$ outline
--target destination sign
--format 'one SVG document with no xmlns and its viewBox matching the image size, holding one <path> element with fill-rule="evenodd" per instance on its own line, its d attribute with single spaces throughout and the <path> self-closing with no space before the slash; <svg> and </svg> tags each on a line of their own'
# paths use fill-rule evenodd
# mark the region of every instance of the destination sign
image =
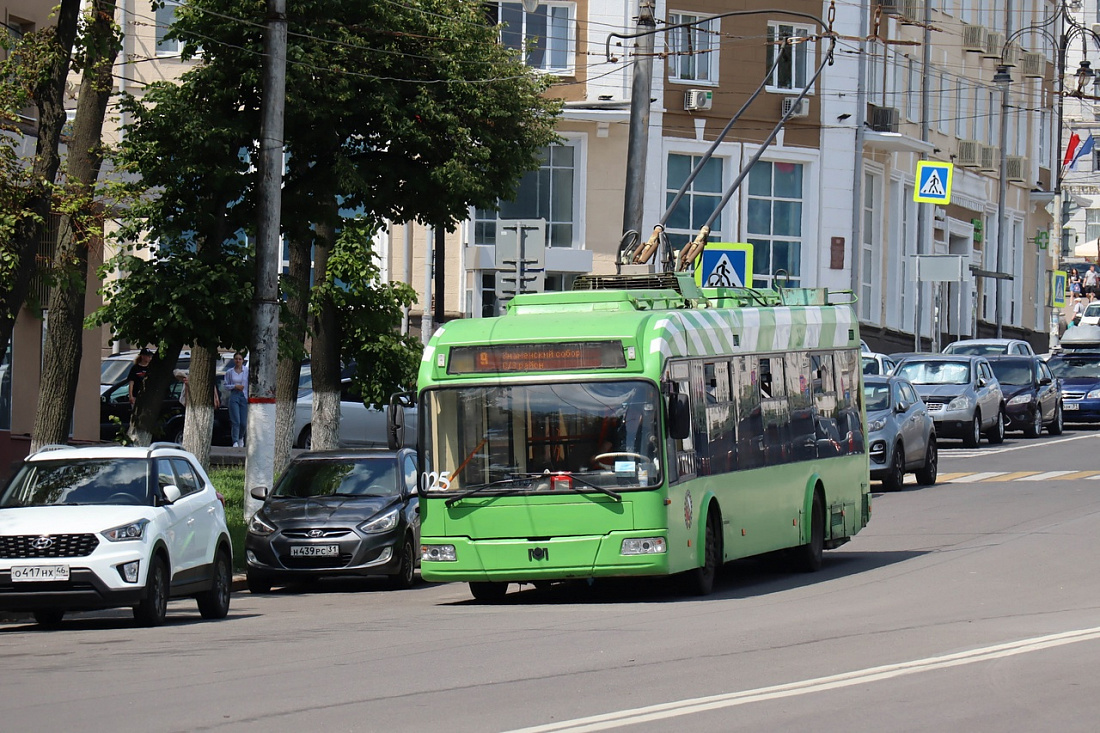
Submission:
<svg viewBox="0 0 1100 733">
<path fill-rule="evenodd" d="M 447 370 L 449 374 L 504 373 L 566 371 L 613 368 L 624 368 L 626 364 L 622 341 L 611 341 L 473 346 L 455 347 L 451 349 Z"/>
</svg>

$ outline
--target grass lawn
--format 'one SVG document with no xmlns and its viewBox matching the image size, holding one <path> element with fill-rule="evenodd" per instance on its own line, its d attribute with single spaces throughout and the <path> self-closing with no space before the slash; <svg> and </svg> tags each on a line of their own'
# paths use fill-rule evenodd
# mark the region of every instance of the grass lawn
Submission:
<svg viewBox="0 0 1100 733">
<path fill-rule="evenodd" d="M 245 472 L 243 467 L 217 467 L 209 471 L 208 475 L 215 486 L 225 499 L 226 520 L 232 542 L 235 571 L 243 571 L 245 567 L 245 553 L 244 546 L 246 531 L 243 514 L 244 506 L 244 482 Z"/>
</svg>

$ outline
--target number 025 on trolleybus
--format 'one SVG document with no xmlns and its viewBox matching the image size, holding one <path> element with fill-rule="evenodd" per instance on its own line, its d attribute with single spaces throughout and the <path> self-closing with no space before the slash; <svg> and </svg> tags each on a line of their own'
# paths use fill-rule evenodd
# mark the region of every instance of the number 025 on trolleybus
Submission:
<svg viewBox="0 0 1100 733">
<path fill-rule="evenodd" d="M 866 525 L 870 514 L 869 471 L 865 443 L 858 328 L 850 303 L 830 303 L 831 293 L 814 289 L 700 289 L 688 276 L 665 273 L 646 276 L 586 276 L 570 292 L 517 295 L 502 317 L 454 321 L 439 328 L 428 344 L 419 373 L 420 491 L 422 575 L 427 581 L 466 581 L 476 599 L 499 599 L 511 584 L 607 577 L 681 575 L 691 593 L 709 593 L 722 562 L 785 549 L 797 567 L 811 571 L 821 566 L 823 550 L 841 545 Z"/>
</svg>

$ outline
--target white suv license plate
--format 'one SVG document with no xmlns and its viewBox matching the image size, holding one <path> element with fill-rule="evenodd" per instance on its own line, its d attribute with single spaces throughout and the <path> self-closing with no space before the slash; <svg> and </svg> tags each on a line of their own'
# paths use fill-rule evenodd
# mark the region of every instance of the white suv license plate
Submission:
<svg viewBox="0 0 1100 733">
<path fill-rule="evenodd" d="M 1069 402 L 1064 402 L 1063 406 L 1065 410 L 1070 411 L 1075 411 L 1079 409 L 1079 405 L 1077 403 Z"/>
<path fill-rule="evenodd" d="M 290 547 L 290 555 L 293 557 L 297 556 L 312 557 L 331 557 L 338 556 L 339 552 L 339 545 L 296 545 Z"/>
<path fill-rule="evenodd" d="M 11 571 L 11 578 L 12 582 L 68 581 L 70 577 L 70 569 L 68 565 L 49 565 L 47 566 L 12 566 Z"/>
</svg>

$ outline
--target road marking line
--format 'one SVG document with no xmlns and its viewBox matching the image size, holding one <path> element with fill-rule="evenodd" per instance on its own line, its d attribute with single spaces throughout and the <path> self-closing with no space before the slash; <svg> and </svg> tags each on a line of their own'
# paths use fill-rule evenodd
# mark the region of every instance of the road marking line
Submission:
<svg viewBox="0 0 1100 733">
<path fill-rule="evenodd" d="M 1039 472 L 1029 471 L 1008 473 L 992 479 L 985 479 L 989 481 L 1011 481 L 1023 479 L 1026 477 L 1032 476 Z"/>
<path fill-rule="evenodd" d="M 551 733 L 556 732 L 583 733 L 605 730 L 742 705 L 843 688 L 924 672 L 998 659 L 1084 641 L 1100 639 L 1100 626 L 1006 643 L 958 653 L 869 668 L 845 673 L 749 690 L 688 699 L 513 730 L 508 733 Z"/>
<path fill-rule="evenodd" d="M 950 482 L 958 478 L 967 476 L 970 474 L 963 472 L 959 472 L 955 473 L 942 473 L 938 475 L 937 479 L 937 483 Z"/>
<path fill-rule="evenodd" d="M 1100 473 L 1093 471 L 1074 471 L 1067 475 L 1061 477 L 1062 480 L 1093 479 L 1100 478 Z"/>
<path fill-rule="evenodd" d="M 967 450 L 954 450 L 946 451 L 942 454 L 941 459 L 964 458 L 979 456 L 987 456 L 1010 451 L 1022 450 L 1032 448 L 1047 447 L 1064 442 L 1100 438 L 1100 433 L 1088 433 L 1069 437 L 1062 437 L 1040 442 L 1027 442 L 1003 447 Z"/>
<path fill-rule="evenodd" d="M 983 481 L 987 479 L 995 478 L 1006 475 L 1007 472 L 979 472 L 962 476 L 953 480 L 955 483 L 967 483 Z"/>
<path fill-rule="evenodd" d="M 1058 470 L 1040 473 L 1021 480 L 1028 481 L 1043 481 L 1061 478 L 1076 472 L 1069 470 Z"/>
</svg>

